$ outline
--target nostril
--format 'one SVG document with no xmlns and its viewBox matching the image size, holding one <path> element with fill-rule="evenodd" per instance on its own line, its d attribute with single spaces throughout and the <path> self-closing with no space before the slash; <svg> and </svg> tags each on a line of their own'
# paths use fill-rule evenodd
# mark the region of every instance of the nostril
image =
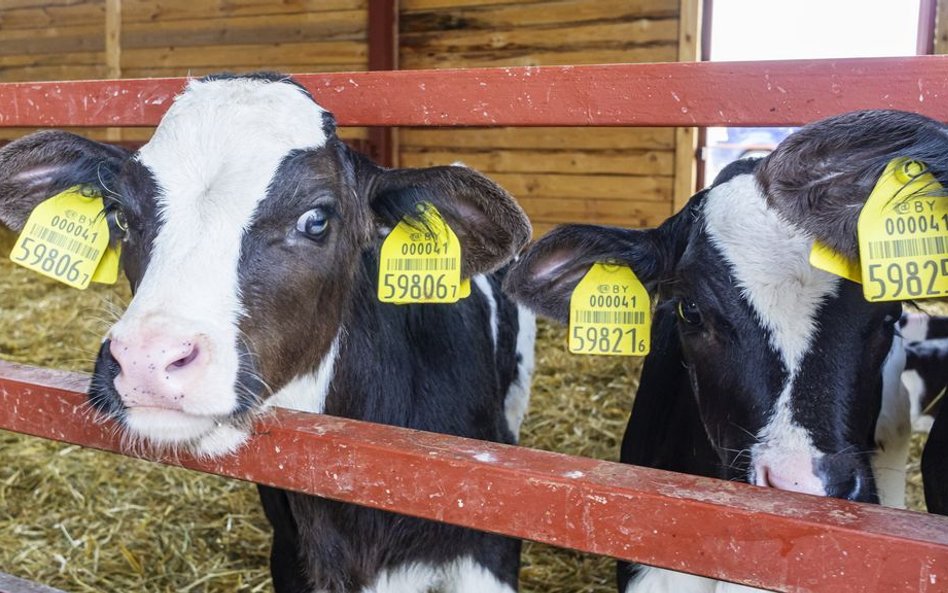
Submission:
<svg viewBox="0 0 948 593">
<path fill-rule="evenodd" d="M 190 344 L 185 346 L 191 348 L 186 355 L 168 365 L 166 371 L 171 371 L 182 368 L 187 366 L 196 360 L 199 355 L 200 351 L 196 344 Z"/>
</svg>

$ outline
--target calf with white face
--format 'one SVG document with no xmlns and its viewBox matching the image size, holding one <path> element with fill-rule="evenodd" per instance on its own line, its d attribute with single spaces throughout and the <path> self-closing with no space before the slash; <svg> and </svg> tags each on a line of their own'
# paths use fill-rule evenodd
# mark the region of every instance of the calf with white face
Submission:
<svg viewBox="0 0 948 593">
<path fill-rule="evenodd" d="M 813 239 L 771 210 L 754 175 L 760 161 L 747 159 L 727 167 L 710 188 L 695 195 L 682 211 L 654 230 L 637 230 L 577 225 L 558 228 L 532 246 L 507 276 L 506 288 L 516 298 L 542 314 L 566 322 L 572 291 L 594 261 L 627 264 L 657 299 L 652 332 L 652 351 L 647 357 L 620 455 L 623 462 L 812 494 L 901 506 L 903 502 L 905 460 L 909 433 L 907 405 L 898 388 L 905 353 L 894 330 L 900 314 L 899 304 L 871 304 L 864 300 L 860 286 L 811 267 L 807 261 Z M 629 593 L 696 593 L 726 590 L 728 584 L 665 570 L 619 563 L 619 590 Z"/>
<path fill-rule="evenodd" d="M 905 158 L 922 162 L 943 187 L 948 187 L 948 125 L 917 114 L 887 110 L 869 110 L 828 119 L 807 127 L 784 141 L 765 162 L 758 175 L 771 205 L 793 224 L 852 259 L 858 258 L 857 224 L 860 213 L 884 167 L 894 158 Z M 948 515 L 948 407 L 941 406 L 931 425 L 921 464 L 927 507 L 930 512 Z M 939 190 L 932 199 L 945 199 L 943 190 Z"/>
<path fill-rule="evenodd" d="M 95 186 L 104 194 L 113 240 L 122 242 L 122 264 L 135 292 L 129 308 L 108 333 L 98 356 L 90 394 L 94 407 L 117 420 L 131 438 L 157 447 L 184 448 L 198 455 L 217 456 L 235 450 L 248 435 L 255 412 L 274 405 L 513 444 L 525 409 L 532 366 L 533 317 L 502 296 L 498 272 L 529 238 L 529 221 L 511 197 L 488 179 L 464 167 L 385 170 L 352 151 L 336 136 L 334 120 L 301 86 L 279 74 L 242 76 L 220 75 L 190 82 L 165 115 L 151 140 L 134 154 L 59 131 L 40 132 L 0 150 L 0 221 L 18 230 L 35 204 L 77 183 Z M 517 588 L 519 541 L 261 486 L 263 505 L 275 530 L 271 567 L 277 592 L 444 591 L 510 592 Z M 458 236 L 462 248 L 461 277 L 473 278 L 471 296 L 453 305 L 389 305 L 376 300 L 380 240 L 421 202 L 434 204 Z M 293 460 L 278 460 L 293 472 Z"/>
</svg>

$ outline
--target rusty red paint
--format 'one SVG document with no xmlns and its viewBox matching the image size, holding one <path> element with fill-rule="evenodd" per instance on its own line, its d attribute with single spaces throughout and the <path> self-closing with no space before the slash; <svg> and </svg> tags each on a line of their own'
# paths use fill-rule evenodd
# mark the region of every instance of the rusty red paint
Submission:
<svg viewBox="0 0 948 593">
<path fill-rule="evenodd" d="M 948 588 L 948 518 L 790 493 L 601 461 L 322 416 L 279 410 L 257 422 L 253 439 L 236 455 L 214 462 L 182 457 L 155 459 L 164 463 L 548 543 L 559 546 L 653 564 L 788 592 L 848 593 L 857 591 L 934 593 Z M 84 398 L 85 376 L 0 362 L 0 428 L 125 454 L 110 425 L 92 423 Z"/>
<path fill-rule="evenodd" d="M 637 64 L 306 74 L 297 77 L 345 125 L 376 126 L 618 126 L 797 125 L 838 113 L 861 108 L 894 108 L 918 112 L 948 122 L 948 56 L 920 56 L 916 57 L 766 62 L 724 62 Z M 154 126 L 185 82 L 184 78 L 0 84 L 0 127 L 101 126 Z"/>
</svg>

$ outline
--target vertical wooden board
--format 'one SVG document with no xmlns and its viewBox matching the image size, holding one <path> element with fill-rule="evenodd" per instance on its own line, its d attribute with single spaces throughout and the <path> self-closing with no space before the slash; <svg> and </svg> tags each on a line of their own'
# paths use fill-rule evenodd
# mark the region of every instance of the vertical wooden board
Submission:
<svg viewBox="0 0 948 593">
<path fill-rule="evenodd" d="M 948 0 L 937 0 L 936 13 L 935 35 L 934 46 L 933 50 L 935 54 L 948 54 Z"/>
<path fill-rule="evenodd" d="M 697 169 L 696 165 L 697 135 L 697 128 L 692 127 L 676 129 L 675 170 L 675 184 L 673 198 L 673 210 L 678 211 L 685 205 L 696 190 Z M 694 62 L 700 59 L 702 10 L 703 0 L 680 0 L 679 35 L 679 48 L 678 61 Z"/>
<path fill-rule="evenodd" d="M 118 79 L 122 78 L 121 64 L 122 19 L 121 6 L 121 0 L 106 0 L 105 37 L 105 49 L 106 77 L 113 79 Z M 105 133 L 108 140 L 114 141 L 121 140 L 121 128 L 107 128 Z"/>
</svg>

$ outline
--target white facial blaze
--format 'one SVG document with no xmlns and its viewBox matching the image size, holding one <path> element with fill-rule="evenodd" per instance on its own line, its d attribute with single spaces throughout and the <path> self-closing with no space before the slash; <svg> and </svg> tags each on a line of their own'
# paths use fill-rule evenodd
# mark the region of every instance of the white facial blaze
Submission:
<svg viewBox="0 0 948 593">
<path fill-rule="evenodd" d="M 707 232 L 712 242 L 728 262 L 745 299 L 753 309 L 761 325 L 768 330 L 771 347 L 781 357 L 788 375 L 769 422 L 757 436 L 761 442 L 753 447 L 752 456 L 755 465 L 784 466 L 791 475 L 802 477 L 811 472 L 812 461 L 823 455 L 813 444 L 812 436 L 793 418 L 790 399 L 801 361 L 810 347 L 817 325 L 816 316 L 822 303 L 837 293 L 839 278 L 810 266 L 808 259 L 812 241 L 769 209 L 753 175 L 739 176 L 709 191 L 704 209 Z"/>
<path fill-rule="evenodd" d="M 177 99 L 162 120 L 151 141 L 142 148 L 137 158 L 152 173 L 159 188 L 157 206 L 162 225 L 153 245 L 147 271 L 128 310 L 109 334 L 130 339 L 147 328 L 171 331 L 181 335 L 203 335 L 209 340 L 212 361 L 205 376 L 184 395 L 184 413 L 199 415 L 225 415 L 231 413 L 238 402 L 234 388 L 238 369 L 238 324 L 243 312 L 238 284 L 238 265 L 241 241 L 282 160 L 293 150 L 323 146 L 327 140 L 322 125 L 322 109 L 294 85 L 246 78 L 191 83 Z M 148 437 L 147 422 L 140 422 L 142 435 Z M 182 439 L 200 436 L 181 434 Z"/>
<path fill-rule="evenodd" d="M 704 211 L 709 237 L 730 264 L 745 298 L 756 312 L 759 320 L 770 332 L 770 344 L 783 359 L 786 367 L 792 374 L 809 348 L 816 326 L 816 313 L 824 300 L 835 295 L 839 282 L 837 277 L 811 266 L 808 260 L 812 241 L 777 216 L 768 206 L 752 175 L 741 175 L 709 192 Z"/>
</svg>

